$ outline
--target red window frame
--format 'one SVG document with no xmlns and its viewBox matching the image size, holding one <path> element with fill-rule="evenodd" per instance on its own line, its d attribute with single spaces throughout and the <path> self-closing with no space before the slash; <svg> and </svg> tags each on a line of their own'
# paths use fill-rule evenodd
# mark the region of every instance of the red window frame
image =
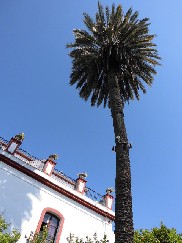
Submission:
<svg viewBox="0 0 182 243">
<path fill-rule="evenodd" d="M 36 233 L 39 233 L 40 231 L 41 226 L 44 219 L 44 217 L 46 213 L 50 213 L 58 217 L 60 220 L 59 226 L 57 230 L 56 238 L 55 243 L 59 243 L 61 234 L 62 232 L 62 230 L 64 222 L 64 218 L 63 216 L 59 211 L 52 208 L 46 207 L 48 208 L 44 208 L 42 212 L 37 226 Z"/>
</svg>

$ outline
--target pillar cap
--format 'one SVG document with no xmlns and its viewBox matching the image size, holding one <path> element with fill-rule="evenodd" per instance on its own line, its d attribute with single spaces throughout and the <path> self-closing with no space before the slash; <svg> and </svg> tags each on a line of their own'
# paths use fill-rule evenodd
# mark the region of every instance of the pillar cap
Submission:
<svg viewBox="0 0 182 243">
<path fill-rule="evenodd" d="M 58 155 L 57 154 L 53 154 L 49 156 L 48 160 L 54 161 L 54 160 L 58 159 Z"/>
<path fill-rule="evenodd" d="M 82 179 L 86 179 L 88 175 L 87 172 L 81 172 L 83 173 L 79 173 L 77 174 L 78 178 Z"/>
<path fill-rule="evenodd" d="M 24 133 L 20 133 L 16 135 L 15 134 L 14 139 L 15 139 L 22 142 L 23 141 L 25 137 Z"/>
<path fill-rule="evenodd" d="M 109 187 L 106 189 L 106 192 L 109 196 L 113 191 L 114 193 L 114 188 L 113 187 Z"/>
</svg>

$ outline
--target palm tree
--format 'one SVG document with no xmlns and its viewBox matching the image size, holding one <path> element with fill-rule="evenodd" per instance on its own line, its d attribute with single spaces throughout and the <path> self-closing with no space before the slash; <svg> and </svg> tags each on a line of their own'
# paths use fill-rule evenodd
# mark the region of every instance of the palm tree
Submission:
<svg viewBox="0 0 182 243">
<path fill-rule="evenodd" d="M 133 243 L 133 237 L 134 233 L 133 222 L 131 184 L 131 178 L 129 154 L 129 146 L 124 120 L 124 104 L 135 98 L 139 100 L 141 90 L 145 94 L 144 82 L 151 87 L 153 81 L 153 77 L 156 73 L 155 66 L 159 64 L 158 60 L 160 58 L 153 42 L 155 35 L 149 34 L 149 19 L 145 18 L 141 20 L 138 19 L 138 12 L 133 12 L 131 8 L 124 14 L 121 4 L 116 7 L 113 3 L 111 11 L 106 5 L 105 10 L 98 1 L 98 12 L 96 12 L 95 21 L 88 14 L 84 13 L 84 20 L 87 30 L 83 30 L 77 29 L 73 30 L 75 37 L 75 42 L 67 45 L 68 48 L 72 48 L 69 55 L 72 59 L 72 72 L 70 76 L 70 85 L 76 84 L 80 97 L 91 102 L 91 106 L 100 106 L 103 102 L 103 106 L 110 109 L 113 120 L 113 124 L 115 137 L 116 167 L 116 172 L 115 189 L 116 193 L 115 208 L 115 243 Z"/>
</svg>

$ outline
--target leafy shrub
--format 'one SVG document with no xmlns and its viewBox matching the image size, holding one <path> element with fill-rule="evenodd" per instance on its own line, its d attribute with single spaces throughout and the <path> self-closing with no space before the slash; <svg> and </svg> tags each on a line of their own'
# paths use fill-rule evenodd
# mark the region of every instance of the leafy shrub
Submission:
<svg viewBox="0 0 182 243">
<path fill-rule="evenodd" d="M 77 237 L 76 237 L 72 234 L 71 233 L 69 237 L 67 237 L 67 239 L 68 243 L 107 243 L 110 241 L 106 239 L 108 238 L 107 237 L 105 234 L 102 240 L 98 240 L 96 232 L 93 236 L 93 239 L 89 238 L 88 236 L 84 239 L 86 240 L 80 239 Z"/>
<path fill-rule="evenodd" d="M 160 228 L 153 228 L 151 231 L 147 230 L 139 230 L 135 231 L 134 238 L 134 243 L 182 243 L 182 237 L 179 233 L 178 235 L 176 231 L 174 228 L 170 229 L 166 227 L 163 223 L 161 223 Z"/>
<path fill-rule="evenodd" d="M 11 233 L 9 233 L 8 228 L 11 225 L 7 223 L 6 222 L 2 215 L 0 215 L 0 243 L 15 243 L 19 240 L 20 236 L 20 234 L 18 230 L 14 229 L 13 229 Z"/>
<path fill-rule="evenodd" d="M 38 233 L 35 233 L 35 235 L 32 231 L 29 237 L 27 239 L 27 243 L 47 243 L 48 229 L 47 230 L 46 226 L 44 226 L 43 229 L 44 230 Z M 51 243 L 50 240 L 49 242 Z"/>
</svg>

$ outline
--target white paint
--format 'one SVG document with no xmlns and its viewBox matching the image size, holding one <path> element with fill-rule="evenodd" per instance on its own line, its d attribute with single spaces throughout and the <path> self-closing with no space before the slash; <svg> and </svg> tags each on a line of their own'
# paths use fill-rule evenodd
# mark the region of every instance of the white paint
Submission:
<svg viewBox="0 0 182 243">
<path fill-rule="evenodd" d="M 112 203 L 113 199 L 109 197 L 107 197 L 107 205 L 105 205 L 109 208 L 113 207 L 112 206 Z"/>
<path fill-rule="evenodd" d="M 78 188 L 79 192 L 83 192 L 84 186 L 85 186 L 85 182 L 84 182 L 80 180 L 78 181 L 79 185 L 78 183 Z"/>
<path fill-rule="evenodd" d="M 51 174 L 53 166 L 51 163 L 47 163 L 46 166 L 46 168 L 45 173 L 49 175 Z"/>
<path fill-rule="evenodd" d="M 8 222 L 11 222 L 11 226 L 20 229 L 21 233 L 21 237 L 18 243 L 25 243 L 24 235 L 29 235 L 31 231 L 35 232 L 39 220 L 43 209 L 48 207 L 56 209 L 64 216 L 65 220 L 60 240 L 61 243 L 67 243 L 66 238 L 72 233 L 80 238 L 84 238 L 88 235 L 90 238 L 96 231 L 100 240 L 106 232 L 111 243 L 114 243 L 114 234 L 112 230 L 112 225 L 109 220 L 93 211 L 57 192 L 18 171 L 0 161 L 0 212 L 4 212 L 4 215 Z M 5 152 L 0 151 L 0 152 L 26 167 L 43 177 L 47 179 L 78 196 L 84 200 L 89 202 L 107 212 L 114 215 L 113 212 L 97 202 L 95 202 L 78 192 L 55 180 L 49 176 L 14 157 Z"/>
<path fill-rule="evenodd" d="M 77 191 L 71 188 L 67 185 L 62 183 L 61 182 L 56 180 L 50 176 L 41 171 L 37 169 L 32 167 L 30 164 L 25 161 L 23 161 L 20 159 L 16 157 L 16 153 L 14 157 L 12 154 L 7 153 L 7 152 L 0 149 L 0 153 L 9 158 L 13 161 L 19 164 L 40 176 L 50 181 L 56 185 L 59 186 L 77 196 L 81 198 L 85 201 L 90 203 L 108 213 L 114 216 L 115 215 L 113 211 L 107 208 L 98 202 L 91 199 L 82 194 L 81 194 Z"/>
<path fill-rule="evenodd" d="M 9 152 L 12 153 L 14 152 L 17 146 L 18 145 L 14 142 L 13 141 L 8 149 Z"/>
</svg>

